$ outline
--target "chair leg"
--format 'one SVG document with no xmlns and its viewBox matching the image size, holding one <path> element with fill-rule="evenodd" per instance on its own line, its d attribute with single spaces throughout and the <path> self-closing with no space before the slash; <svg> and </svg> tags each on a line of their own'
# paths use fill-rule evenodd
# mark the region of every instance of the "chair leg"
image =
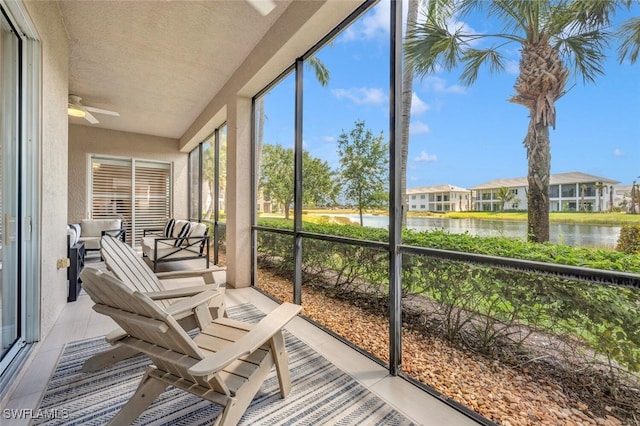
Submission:
<svg viewBox="0 0 640 426">
<path fill-rule="evenodd" d="M 270 372 L 274 363 L 273 358 L 270 354 L 267 354 L 255 371 L 251 375 L 247 381 L 237 391 L 235 397 L 230 399 L 220 415 L 215 421 L 214 426 L 233 426 L 237 425 L 246 411 L 260 387 Z"/>
<path fill-rule="evenodd" d="M 111 425 L 126 425 L 130 424 L 146 410 L 151 404 L 169 385 L 163 381 L 151 376 L 149 373 L 155 370 L 155 367 L 149 367 L 146 371 L 135 393 L 125 405 L 109 423 Z"/>
<path fill-rule="evenodd" d="M 288 365 L 288 354 L 286 350 L 283 333 L 282 330 L 273 336 L 271 342 L 271 350 L 274 360 L 275 365 L 280 387 L 280 394 L 282 398 L 285 398 L 291 390 L 291 382 L 290 373 Z"/>
<path fill-rule="evenodd" d="M 125 346 L 119 344 L 111 348 L 95 355 L 86 360 L 81 370 L 86 373 L 94 372 L 140 353 L 140 352 Z"/>
</svg>

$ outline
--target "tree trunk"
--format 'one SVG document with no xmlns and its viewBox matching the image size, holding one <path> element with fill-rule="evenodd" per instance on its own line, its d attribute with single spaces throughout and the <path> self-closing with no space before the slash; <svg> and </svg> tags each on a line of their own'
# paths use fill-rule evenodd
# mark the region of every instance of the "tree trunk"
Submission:
<svg viewBox="0 0 640 426">
<path fill-rule="evenodd" d="M 203 219 L 207 220 L 211 220 L 214 218 L 215 206 L 217 201 L 215 198 L 215 193 L 214 184 L 210 181 L 208 185 L 209 189 L 209 195 L 211 199 L 211 201 L 209 204 L 208 208 L 203 217 Z"/>
<path fill-rule="evenodd" d="M 613 212 L 614 205 L 613 196 L 613 186 L 609 186 L 609 209 L 608 207 L 609 212 Z"/>
<path fill-rule="evenodd" d="M 549 128 L 543 124 L 539 123 L 535 124 L 531 121 L 526 141 L 528 164 L 528 240 L 532 242 L 545 242 L 549 240 L 549 197 L 548 193 L 549 189 L 550 165 L 551 158 L 550 151 L 550 147 Z"/>
<path fill-rule="evenodd" d="M 400 173 L 401 185 L 400 191 L 402 206 L 402 226 L 406 227 L 406 222 L 408 206 L 406 202 L 406 190 L 407 164 L 409 144 L 409 134 L 413 89 L 413 82 L 414 74 L 412 68 L 407 66 L 405 62 L 403 69 L 402 82 L 402 105 L 401 128 L 401 169 Z M 409 28 L 414 25 L 417 19 L 419 2 L 421 0 L 409 0 L 408 5 L 408 13 L 407 17 L 406 28 Z"/>
</svg>

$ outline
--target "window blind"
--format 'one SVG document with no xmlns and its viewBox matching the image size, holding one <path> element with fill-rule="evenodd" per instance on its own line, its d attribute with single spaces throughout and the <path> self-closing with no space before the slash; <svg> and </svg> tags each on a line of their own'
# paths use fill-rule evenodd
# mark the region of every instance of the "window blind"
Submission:
<svg viewBox="0 0 640 426">
<path fill-rule="evenodd" d="M 171 165 L 167 163 L 121 158 L 108 158 L 93 156 L 91 160 L 91 218 L 122 218 L 127 232 L 127 242 L 133 246 L 138 245 L 144 229 L 162 227 L 171 214 Z"/>
</svg>

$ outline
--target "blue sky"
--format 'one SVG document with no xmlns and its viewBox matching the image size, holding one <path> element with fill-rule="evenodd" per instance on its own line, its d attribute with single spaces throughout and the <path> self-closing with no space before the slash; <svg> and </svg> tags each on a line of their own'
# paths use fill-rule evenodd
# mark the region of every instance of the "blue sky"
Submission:
<svg viewBox="0 0 640 426">
<path fill-rule="evenodd" d="M 522 106 L 506 101 L 513 95 L 519 60 L 518 46 L 514 44 L 509 52 L 510 61 L 505 72 L 493 76 L 484 71 L 471 87 L 463 87 L 459 80 L 459 72 L 442 72 L 415 79 L 407 179 L 407 187 L 447 184 L 470 187 L 498 178 L 522 177 L 527 175 L 526 151 L 522 143 L 528 126 L 528 111 Z M 330 69 L 330 84 L 322 88 L 308 68 L 304 79 L 304 147 L 314 156 L 327 160 L 332 167 L 337 167 L 336 142 L 340 134 L 352 130 L 355 120 L 363 120 L 373 133 L 388 136 L 388 98 L 389 76 L 388 15 L 389 3 L 385 1 L 377 6 L 315 55 Z M 556 103 L 557 115 L 556 129 L 551 131 L 552 173 L 578 171 L 616 180 L 628 185 L 640 175 L 640 64 L 618 63 L 616 52 L 612 48 L 604 65 L 605 73 L 593 83 L 586 84 L 572 77 L 568 85 L 569 92 Z M 293 146 L 294 80 L 290 75 L 266 96 L 265 142 Z M 500 24 L 473 16 L 470 20 L 457 22 L 475 33 L 497 32 Z M 640 6 L 635 5 L 630 13 L 619 14 L 616 23 L 631 16 L 640 16 Z"/>
</svg>

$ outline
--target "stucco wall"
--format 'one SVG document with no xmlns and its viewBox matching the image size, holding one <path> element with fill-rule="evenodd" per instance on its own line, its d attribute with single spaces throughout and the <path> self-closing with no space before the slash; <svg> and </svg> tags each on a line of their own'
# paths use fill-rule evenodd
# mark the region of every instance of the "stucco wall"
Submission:
<svg viewBox="0 0 640 426">
<path fill-rule="evenodd" d="M 39 195 L 41 208 L 40 222 L 41 264 L 41 313 L 40 317 L 41 325 L 40 335 L 45 337 L 67 302 L 67 269 L 56 269 L 56 259 L 67 258 L 66 239 L 67 184 L 67 113 L 66 109 L 68 90 L 68 61 L 69 53 L 66 33 L 56 2 L 27 2 L 26 5 L 31 19 L 38 33 L 42 49 L 42 84 L 41 171 L 41 190 Z"/>
<path fill-rule="evenodd" d="M 89 168 L 89 161 L 90 155 L 95 154 L 170 162 L 173 162 L 173 216 L 179 218 L 186 218 L 188 214 L 188 153 L 182 153 L 178 151 L 179 145 L 178 140 L 102 129 L 88 126 L 69 125 L 68 165 L 68 222 L 73 223 L 89 216 L 88 196 Z"/>
</svg>

